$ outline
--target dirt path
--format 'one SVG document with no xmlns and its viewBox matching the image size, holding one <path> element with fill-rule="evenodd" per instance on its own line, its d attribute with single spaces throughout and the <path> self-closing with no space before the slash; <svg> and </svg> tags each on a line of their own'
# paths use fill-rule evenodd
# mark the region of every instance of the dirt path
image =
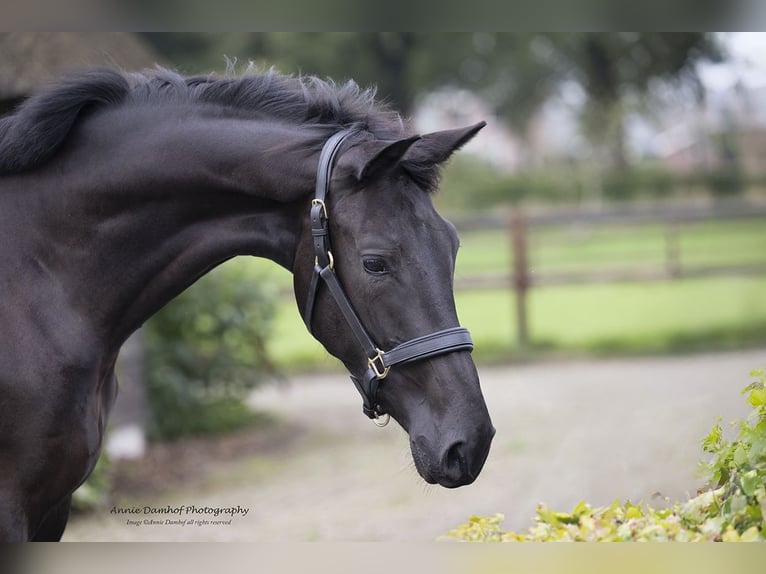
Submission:
<svg viewBox="0 0 766 574">
<path fill-rule="evenodd" d="M 748 410 L 740 394 L 751 368 L 766 365 L 766 350 L 682 357 L 543 364 L 481 369 L 482 384 L 497 433 L 485 470 L 474 485 L 452 491 L 424 484 L 412 465 L 405 433 L 393 424 L 381 431 L 361 416 L 357 393 L 343 374 L 296 380 L 287 388 L 268 387 L 254 393 L 252 405 L 277 412 L 286 419 L 312 428 L 278 452 L 268 452 L 214 469 L 205 484 L 167 494 L 130 501 L 137 506 L 248 507 L 247 516 L 234 516 L 228 524 L 212 524 L 213 516 L 193 515 L 180 518 L 210 520 L 210 524 L 128 526 L 126 516 L 104 512 L 72 520 L 63 540 L 187 540 L 298 541 L 311 540 L 430 541 L 474 514 L 505 513 L 507 527 L 519 530 L 529 526 L 537 503 L 543 500 L 555 509 L 569 510 L 582 499 L 598 506 L 627 498 L 662 505 L 661 496 L 677 499 L 695 491 L 697 462 L 701 456 L 700 441 L 720 414 L 725 422 L 744 416 Z M 164 522 L 166 516 L 137 516 Z"/>
</svg>

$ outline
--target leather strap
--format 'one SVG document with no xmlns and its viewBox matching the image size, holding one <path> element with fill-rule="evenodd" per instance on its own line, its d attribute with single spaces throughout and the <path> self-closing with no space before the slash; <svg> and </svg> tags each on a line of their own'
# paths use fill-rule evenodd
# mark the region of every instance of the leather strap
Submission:
<svg viewBox="0 0 766 574">
<path fill-rule="evenodd" d="M 356 129 L 345 129 L 331 136 L 324 145 L 320 154 L 315 191 L 310 214 L 313 243 L 317 264 L 323 268 L 331 264 L 331 247 L 329 237 L 328 214 L 325 202 L 330 187 L 332 171 L 341 146 L 345 140 L 360 131 Z"/>
<path fill-rule="evenodd" d="M 413 339 L 399 345 L 390 351 L 381 354 L 383 365 L 387 368 L 399 364 L 416 361 L 456 351 L 470 351 L 474 348 L 468 329 L 458 327 L 441 331 Z M 386 413 L 377 402 L 377 392 L 381 379 L 373 368 L 368 368 L 361 379 L 351 375 L 351 379 L 363 398 L 363 413 L 370 418 L 375 418 Z"/>
<path fill-rule="evenodd" d="M 395 365 L 419 360 L 438 355 L 461 350 L 473 351 L 473 343 L 469 331 L 462 327 L 455 327 L 412 339 L 399 345 L 390 351 L 382 353 L 381 357 L 382 363 L 385 367 L 390 367 Z"/>
<path fill-rule="evenodd" d="M 368 358 L 376 356 L 378 351 L 375 345 L 369 336 L 345 294 L 334 270 L 329 267 L 326 267 L 319 272 L 320 276 L 324 281 L 352 331 L 365 352 Z"/>
<path fill-rule="evenodd" d="M 317 265 L 315 265 L 310 284 L 306 304 L 303 315 L 303 319 L 310 333 L 313 333 L 311 326 L 312 322 L 314 306 L 319 285 L 319 281 L 321 268 Z"/>
<path fill-rule="evenodd" d="M 330 242 L 327 207 L 325 203 L 329 190 L 333 166 L 343 142 L 359 130 L 345 129 L 333 135 L 325 144 L 320 155 L 315 193 L 310 212 L 312 238 L 315 255 L 315 263 L 303 317 L 309 332 L 313 332 L 312 327 L 313 312 L 321 278 L 368 358 L 368 368 L 361 378 L 350 377 L 363 398 L 363 413 L 372 419 L 386 413 L 377 402 L 377 394 L 380 383 L 387 375 L 390 367 L 457 351 L 472 351 L 473 344 L 468 330 L 459 326 L 415 338 L 405 342 L 386 352 L 381 351 L 370 337 L 347 297 L 335 272 Z"/>
<path fill-rule="evenodd" d="M 308 330 L 312 332 L 312 322 L 314 305 L 319 285 L 319 275 L 322 269 L 333 266 L 329 234 L 328 215 L 325 201 L 329 192 L 332 170 L 341 146 L 345 140 L 360 131 L 356 129 L 344 129 L 330 137 L 324 145 L 320 154 L 314 198 L 311 205 L 310 216 L 311 231 L 315 257 L 315 266 L 309 289 L 308 296 L 303 318 Z"/>
</svg>

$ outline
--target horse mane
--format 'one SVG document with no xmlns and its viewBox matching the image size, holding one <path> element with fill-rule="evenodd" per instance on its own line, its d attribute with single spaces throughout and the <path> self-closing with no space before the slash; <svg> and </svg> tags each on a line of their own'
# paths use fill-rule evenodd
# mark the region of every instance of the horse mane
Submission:
<svg viewBox="0 0 766 574">
<path fill-rule="evenodd" d="M 88 113 L 108 106 L 188 104 L 195 103 L 215 105 L 230 109 L 247 117 L 248 113 L 303 125 L 322 125 L 337 129 L 355 123 L 381 139 L 396 139 L 404 135 L 405 127 L 400 116 L 376 100 L 374 88 L 362 89 L 353 80 L 340 84 L 314 77 L 298 77 L 282 75 L 274 71 L 238 76 L 184 76 L 166 69 L 158 68 L 144 73 L 123 73 L 108 69 L 89 70 L 69 76 L 27 99 L 15 112 L 0 118 L 0 174 L 18 173 L 38 167 L 56 154 L 79 119 Z"/>
</svg>

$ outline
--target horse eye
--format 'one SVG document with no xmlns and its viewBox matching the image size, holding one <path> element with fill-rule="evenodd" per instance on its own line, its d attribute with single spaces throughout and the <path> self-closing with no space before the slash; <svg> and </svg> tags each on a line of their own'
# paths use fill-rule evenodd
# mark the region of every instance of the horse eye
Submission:
<svg viewBox="0 0 766 574">
<path fill-rule="evenodd" d="M 378 257 L 367 257 L 363 259 L 363 265 L 366 271 L 373 274 L 381 274 L 387 271 L 386 265 L 383 259 Z"/>
</svg>

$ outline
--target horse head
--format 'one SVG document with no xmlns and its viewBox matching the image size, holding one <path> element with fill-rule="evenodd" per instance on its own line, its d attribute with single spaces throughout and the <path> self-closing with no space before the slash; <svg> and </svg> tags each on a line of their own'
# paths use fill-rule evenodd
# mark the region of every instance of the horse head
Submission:
<svg viewBox="0 0 766 574">
<path fill-rule="evenodd" d="M 386 412 L 408 432 L 415 466 L 424 480 L 452 488 L 474 482 L 487 458 L 494 431 L 469 350 L 471 341 L 464 330 L 459 330 L 453 291 L 453 277 L 459 242 L 455 227 L 436 212 L 432 199 L 440 166 L 484 126 L 480 125 L 383 142 L 358 133 L 342 144 L 334 170 L 330 162 L 327 196 L 311 215 L 325 220 L 332 245 L 325 272 L 334 276 L 335 286 L 317 287 L 322 254 L 312 247 L 322 231 L 307 218 L 294 267 L 296 301 L 303 312 L 309 307 L 306 322 L 315 337 L 345 365 L 355 381 L 371 380 L 372 390 L 360 388 L 366 402 L 372 400 L 368 415 Z M 415 341 L 419 351 L 429 346 L 422 338 L 434 333 L 446 345 L 457 342 L 457 350 L 438 351 L 387 369 L 383 359 L 372 359 L 347 315 L 350 308 L 377 351 L 398 348 L 402 343 Z M 348 303 L 339 302 L 333 291 L 342 290 Z"/>
</svg>

